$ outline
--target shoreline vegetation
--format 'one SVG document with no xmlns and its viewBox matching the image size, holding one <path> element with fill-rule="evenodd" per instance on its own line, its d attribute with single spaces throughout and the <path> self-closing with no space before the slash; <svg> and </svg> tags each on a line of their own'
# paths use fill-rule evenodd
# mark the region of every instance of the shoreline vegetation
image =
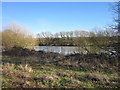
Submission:
<svg viewBox="0 0 120 90">
<path fill-rule="evenodd" d="M 119 55 L 111 55 L 103 53 L 99 54 L 91 53 L 85 54 L 81 54 L 77 53 L 77 54 L 66 55 L 62 55 L 58 53 L 31 50 L 26 48 L 18 47 L 14 47 L 10 49 L 2 52 L 2 58 L 3 66 L 2 64 L 3 79 L 2 88 L 119 88 L 119 84 L 120 80 L 119 75 L 119 65 L 118 61 Z"/>
</svg>

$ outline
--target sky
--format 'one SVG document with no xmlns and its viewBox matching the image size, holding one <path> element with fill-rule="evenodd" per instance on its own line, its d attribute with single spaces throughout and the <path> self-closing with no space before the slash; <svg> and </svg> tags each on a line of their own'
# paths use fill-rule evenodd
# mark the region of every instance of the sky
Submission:
<svg viewBox="0 0 120 90">
<path fill-rule="evenodd" d="M 40 32 L 50 32 L 54 33 L 62 31 L 81 30 L 91 31 L 94 27 L 105 27 L 108 25 L 113 23 L 113 15 L 112 8 L 111 8 L 114 3 L 115 2 L 3 2 L 2 5 L 2 27 L 4 27 L 9 24 L 14 22 L 19 24 L 24 27 L 28 29 L 35 34 L 39 33 Z"/>
</svg>

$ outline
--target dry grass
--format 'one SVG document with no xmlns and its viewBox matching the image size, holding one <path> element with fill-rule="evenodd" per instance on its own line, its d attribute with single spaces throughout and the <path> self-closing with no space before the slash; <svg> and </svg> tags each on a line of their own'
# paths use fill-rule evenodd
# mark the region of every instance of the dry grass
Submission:
<svg viewBox="0 0 120 90">
<path fill-rule="evenodd" d="M 55 88 L 53 87 L 60 88 L 88 88 L 105 87 L 110 87 L 115 88 L 119 87 L 118 84 L 118 77 L 115 73 L 113 78 L 113 74 L 105 74 L 101 72 L 95 72 L 97 71 L 91 72 L 77 71 L 60 68 L 54 66 L 44 65 L 39 65 L 40 69 L 33 69 L 30 65 L 26 64 L 14 65 L 16 64 L 14 64 L 7 63 L 2 66 L 3 76 L 3 88 Z M 117 78 L 114 78 L 115 77 Z"/>
</svg>

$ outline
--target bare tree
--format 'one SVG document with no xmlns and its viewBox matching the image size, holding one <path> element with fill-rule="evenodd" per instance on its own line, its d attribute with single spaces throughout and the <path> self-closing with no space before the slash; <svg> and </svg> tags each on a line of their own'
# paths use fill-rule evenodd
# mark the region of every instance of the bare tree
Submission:
<svg viewBox="0 0 120 90">
<path fill-rule="evenodd" d="M 65 32 L 59 32 L 61 38 L 65 37 Z"/>
<path fill-rule="evenodd" d="M 114 16 L 114 21 L 117 23 L 115 25 L 111 25 L 114 27 L 111 27 L 118 30 L 118 35 L 120 35 L 120 1 L 119 1 L 117 2 L 116 3 L 116 4 L 113 9 L 115 15 Z"/>
</svg>

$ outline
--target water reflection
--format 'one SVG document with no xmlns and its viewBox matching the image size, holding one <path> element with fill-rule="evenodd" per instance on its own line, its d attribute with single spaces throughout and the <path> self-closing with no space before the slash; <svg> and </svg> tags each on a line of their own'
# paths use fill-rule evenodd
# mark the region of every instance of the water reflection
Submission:
<svg viewBox="0 0 120 90">
<path fill-rule="evenodd" d="M 42 50 L 48 52 L 54 52 L 66 55 L 69 54 L 82 53 L 86 54 L 87 52 L 84 48 L 80 47 L 72 46 L 36 46 L 33 48 L 37 51 Z M 88 50 L 92 52 L 100 52 L 100 50 L 96 49 L 92 49 L 92 47 L 87 47 Z"/>
</svg>

